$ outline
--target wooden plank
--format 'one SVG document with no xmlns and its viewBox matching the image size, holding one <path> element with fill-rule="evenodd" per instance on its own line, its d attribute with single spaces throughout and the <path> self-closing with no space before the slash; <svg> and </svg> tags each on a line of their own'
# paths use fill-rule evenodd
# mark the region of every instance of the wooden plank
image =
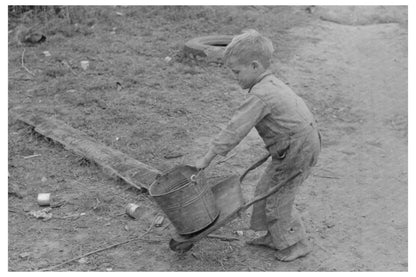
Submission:
<svg viewBox="0 0 416 277">
<path fill-rule="evenodd" d="M 79 155 L 95 162 L 103 168 L 106 172 L 117 176 L 130 185 L 141 190 L 147 190 L 157 175 L 162 172 L 150 166 L 132 158 L 122 152 L 99 143 L 84 133 L 69 126 L 61 121 L 32 114 L 30 115 L 12 114 L 19 120 L 34 127 L 34 130 L 38 133 L 62 144 L 66 149 L 74 152 Z"/>
</svg>

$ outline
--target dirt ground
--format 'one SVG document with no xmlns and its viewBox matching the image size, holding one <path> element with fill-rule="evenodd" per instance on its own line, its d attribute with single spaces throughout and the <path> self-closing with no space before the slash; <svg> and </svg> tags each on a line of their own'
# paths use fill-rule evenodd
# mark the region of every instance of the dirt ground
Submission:
<svg viewBox="0 0 416 277">
<path fill-rule="evenodd" d="M 8 259 L 9 271 L 51 270 L 56 271 L 408 271 L 408 266 L 407 107 L 408 47 L 407 7 L 307 7 L 303 6 L 267 7 L 144 7 L 109 6 L 105 7 L 71 7 L 56 15 L 9 17 L 8 66 L 8 111 L 24 111 L 58 119 L 107 145 L 161 170 L 183 163 L 191 164 L 206 151 L 210 138 L 218 132 L 246 94 L 231 80 L 229 72 L 222 66 L 189 59 L 182 52 L 184 42 L 198 36 L 218 34 L 236 35 L 246 28 L 256 29 L 272 39 L 276 49 L 272 70 L 308 103 L 317 119 L 323 136 L 323 147 L 319 162 L 297 197 L 297 207 L 304 221 L 314 251 L 306 257 L 286 264 L 275 260 L 272 250 L 245 245 L 245 241 L 254 235 L 248 228 L 250 210 L 215 233 L 239 238 L 235 242 L 208 238 L 201 240 L 187 253 L 179 254 L 170 250 L 168 244 L 173 228 L 166 220 L 161 227 L 149 228 L 159 209 L 144 195 L 106 174 L 95 164 L 66 150 L 60 145 L 37 134 L 28 126 L 9 117 L 8 128 L 8 170 L 9 174 Z M 223 164 L 210 166 L 206 173 L 212 178 L 239 174 L 265 152 L 258 134 L 253 130 L 230 155 L 236 154 Z M 21 25 L 31 26 L 48 36 L 45 42 L 31 46 L 17 44 L 16 34 Z M 45 220 L 35 218 L 30 212 L 41 210 L 35 198 L 39 192 L 51 192 L 53 197 L 52 218 Z M 246 177 L 243 186 L 245 198 L 250 200 L 255 185 L 263 170 L 264 165 Z M 124 209 L 127 203 L 138 203 L 152 215 L 135 220 L 127 216 Z M 51 267 L 100 248 L 125 241 L 143 233 L 143 238 L 55 267 Z M 87 59 L 91 66 L 84 71 L 79 64 Z M 174 159 L 164 158 L 174 154 L 184 155 Z"/>
</svg>

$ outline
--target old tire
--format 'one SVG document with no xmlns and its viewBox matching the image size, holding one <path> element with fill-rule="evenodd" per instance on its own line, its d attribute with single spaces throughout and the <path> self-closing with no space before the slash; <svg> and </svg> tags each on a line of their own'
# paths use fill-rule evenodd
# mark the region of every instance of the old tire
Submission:
<svg viewBox="0 0 416 277">
<path fill-rule="evenodd" d="M 185 54 L 189 57 L 194 58 L 201 58 L 201 57 L 205 59 L 209 62 L 220 62 L 221 64 L 225 48 L 232 40 L 233 36 L 229 35 L 217 35 L 215 36 L 209 36 L 199 37 L 192 39 L 185 43 L 184 50 Z"/>
</svg>

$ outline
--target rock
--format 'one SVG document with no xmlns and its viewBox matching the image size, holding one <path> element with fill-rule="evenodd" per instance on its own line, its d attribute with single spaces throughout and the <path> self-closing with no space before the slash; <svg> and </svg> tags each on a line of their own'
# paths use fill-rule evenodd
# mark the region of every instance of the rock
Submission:
<svg viewBox="0 0 416 277">
<path fill-rule="evenodd" d="M 123 88 L 120 82 L 116 82 L 117 91 L 121 91 Z"/>
<path fill-rule="evenodd" d="M 46 221 L 52 218 L 52 214 L 50 213 L 48 213 L 52 210 L 50 207 L 43 209 L 42 210 L 34 211 L 33 210 L 28 213 L 38 219 L 44 219 L 42 220 Z"/>
<path fill-rule="evenodd" d="M 29 257 L 30 255 L 30 253 L 28 252 L 23 252 L 19 254 L 19 257 L 23 259 L 25 259 Z"/>
<path fill-rule="evenodd" d="M 84 257 L 80 259 L 79 258 L 78 263 L 83 264 L 87 263 L 88 261 L 88 259 Z"/>
<path fill-rule="evenodd" d="M 35 44 L 44 42 L 46 40 L 46 36 L 41 33 L 37 32 L 33 32 L 25 36 L 23 42 L 26 43 Z"/>
</svg>

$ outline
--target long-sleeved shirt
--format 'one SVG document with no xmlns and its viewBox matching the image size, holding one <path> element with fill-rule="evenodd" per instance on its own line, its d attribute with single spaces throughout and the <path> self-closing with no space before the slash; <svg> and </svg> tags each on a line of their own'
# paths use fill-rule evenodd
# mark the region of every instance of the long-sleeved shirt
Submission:
<svg viewBox="0 0 416 277">
<path fill-rule="evenodd" d="M 231 150 L 255 127 L 265 144 L 266 148 L 274 144 L 302 133 L 306 129 L 314 124 L 313 116 L 302 99 L 297 95 L 286 85 L 268 71 L 260 75 L 249 90 L 248 96 L 235 113 L 227 125 L 211 142 L 210 148 L 213 153 L 225 156 Z"/>
</svg>

